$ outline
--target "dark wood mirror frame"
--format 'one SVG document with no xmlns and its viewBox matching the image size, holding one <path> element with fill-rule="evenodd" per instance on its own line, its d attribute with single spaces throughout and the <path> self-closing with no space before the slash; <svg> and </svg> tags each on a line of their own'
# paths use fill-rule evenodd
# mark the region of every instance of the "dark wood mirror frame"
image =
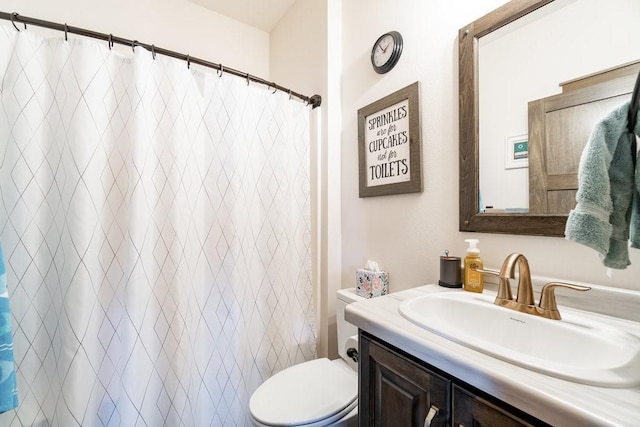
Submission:
<svg viewBox="0 0 640 427">
<path fill-rule="evenodd" d="M 459 176 L 459 231 L 468 231 L 527 235 L 564 236 L 567 215 L 504 213 L 479 213 L 479 108 L 478 73 L 479 39 L 492 32 L 553 1 L 554 0 L 513 0 L 459 30 L 459 33 Z"/>
</svg>

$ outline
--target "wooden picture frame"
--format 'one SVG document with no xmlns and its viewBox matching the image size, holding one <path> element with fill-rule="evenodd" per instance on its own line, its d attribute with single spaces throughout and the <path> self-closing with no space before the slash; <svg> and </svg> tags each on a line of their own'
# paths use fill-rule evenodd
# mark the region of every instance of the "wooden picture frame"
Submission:
<svg viewBox="0 0 640 427">
<path fill-rule="evenodd" d="M 423 192 L 422 176 L 421 133 L 419 99 L 420 93 L 418 81 L 358 110 L 359 191 L 359 198 L 398 194 Z"/>
</svg>

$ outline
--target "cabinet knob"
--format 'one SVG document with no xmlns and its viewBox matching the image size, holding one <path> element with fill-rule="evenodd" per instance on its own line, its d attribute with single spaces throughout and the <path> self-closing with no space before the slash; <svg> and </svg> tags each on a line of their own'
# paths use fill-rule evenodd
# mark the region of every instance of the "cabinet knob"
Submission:
<svg viewBox="0 0 640 427">
<path fill-rule="evenodd" d="M 430 427 L 433 420 L 436 416 L 439 410 L 435 405 L 431 405 L 429 409 L 428 413 L 424 421 L 424 427 Z"/>
</svg>

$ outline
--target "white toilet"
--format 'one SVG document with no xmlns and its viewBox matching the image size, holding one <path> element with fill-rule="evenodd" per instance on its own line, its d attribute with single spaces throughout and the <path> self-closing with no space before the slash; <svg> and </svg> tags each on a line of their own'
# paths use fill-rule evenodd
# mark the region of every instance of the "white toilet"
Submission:
<svg viewBox="0 0 640 427">
<path fill-rule="evenodd" d="M 347 304 L 366 299 L 356 295 L 355 288 L 338 290 L 336 306 L 338 349 L 340 358 L 332 361 L 326 358 L 321 358 L 295 365 L 277 373 L 263 383 L 252 395 L 249 406 L 251 420 L 254 425 L 263 427 L 290 426 L 318 427 L 323 426 L 337 426 L 344 427 L 357 425 L 358 385 L 358 364 L 347 355 L 347 348 L 357 348 L 357 328 L 344 320 L 344 311 Z"/>
</svg>

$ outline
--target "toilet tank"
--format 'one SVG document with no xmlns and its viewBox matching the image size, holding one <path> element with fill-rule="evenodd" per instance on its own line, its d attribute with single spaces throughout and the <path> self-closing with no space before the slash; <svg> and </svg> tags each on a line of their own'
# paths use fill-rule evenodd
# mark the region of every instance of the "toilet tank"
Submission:
<svg viewBox="0 0 640 427">
<path fill-rule="evenodd" d="M 338 352 L 341 358 L 345 360 L 349 359 L 346 353 L 345 345 L 346 341 L 349 337 L 358 333 L 357 327 L 347 322 L 344 317 L 346 305 L 353 302 L 363 301 L 367 299 L 357 295 L 354 287 L 348 289 L 337 290 L 336 312 L 337 334 L 337 340 Z"/>
</svg>

